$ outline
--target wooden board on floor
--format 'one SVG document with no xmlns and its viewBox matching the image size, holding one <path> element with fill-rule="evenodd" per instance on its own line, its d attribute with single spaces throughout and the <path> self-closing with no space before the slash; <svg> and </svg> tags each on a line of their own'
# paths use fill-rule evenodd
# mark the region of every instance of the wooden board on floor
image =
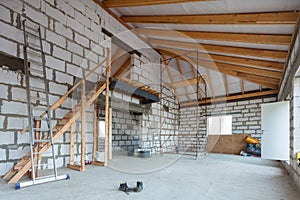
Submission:
<svg viewBox="0 0 300 200">
<path fill-rule="evenodd" d="M 246 136 L 251 136 L 248 134 L 235 134 L 231 135 L 210 135 L 208 136 L 207 145 L 207 151 L 210 153 L 215 153 L 230 154 L 234 154 L 239 155 L 241 151 L 246 151 L 247 144 L 246 144 L 245 140 Z"/>
</svg>

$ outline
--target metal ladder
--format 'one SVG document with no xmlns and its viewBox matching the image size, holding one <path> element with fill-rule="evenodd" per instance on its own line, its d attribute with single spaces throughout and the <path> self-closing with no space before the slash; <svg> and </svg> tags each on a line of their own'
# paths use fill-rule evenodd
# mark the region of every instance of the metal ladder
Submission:
<svg viewBox="0 0 300 200">
<path fill-rule="evenodd" d="M 51 110 L 49 104 L 49 84 L 46 77 L 45 56 L 43 49 L 43 46 L 40 26 L 31 22 L 27 22 L 23 19 L 24 47 L 24 64 L 27 100 L 28 118 L 29 124 L 30 146 L 31 172 L 32 181 L 16 183 L 16 190 L 24 187 L 58 180 L 69 179 L 69 175 L 58 176 L 55 158 L 54 143 L 53 139 Z M 38 161 L 42 156 L 42 154 L 49 154 L 52 156 L 53 172 L 50 176 L 46 176 L 38 177 L 38 168 L 46 165 L 41 165 Z M 42 149 L 47 145 L 51 145 L 51 153 L 47 153 Z"/>
</svg>

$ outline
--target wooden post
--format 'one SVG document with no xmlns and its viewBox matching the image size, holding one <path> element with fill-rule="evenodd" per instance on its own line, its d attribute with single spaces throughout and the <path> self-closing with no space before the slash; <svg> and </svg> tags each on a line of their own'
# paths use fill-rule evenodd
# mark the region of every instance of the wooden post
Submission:
<svg viewBox="0 0 300 200">
<path fill-rule="evenodd" d="M 108 136 L 110 137 L 108 137 L 109 141 L 109 154 L 108 159 L 111 160 L 112 160 L 112 109 L 110 106 L 109 111 L 109 130 L 108 134 L 109 132 Z"/>
<path fill-rule="evenodd" d="M 98 148 L 98 111 L 99 113 L 98 108 L 98 97 L 94 102 L 94 114 L 93 118 L 94 116 L 93 131 L 93 152 L 92 161 L 96 161 L 96 155 Z"/>
<path fill-rule="evenodd" d="M 74 121 L 71 125 L 70 140 L 70 165 L 74 165 L 74 143 L 75 127 L 75 123 Z"/>
<path fill-rule="evenodd" d="M 81 102 L 81 171 L 85 171 L 85 145 L 86 127 L 86 111 L 85 113 L 86 107 L 86 102 L 85 85 L 85 79 L 83 79 L 82 82 Z"/>
<path fill-rule="evenodd" d="M 107 55 L 106 56 L 106 89 L 105 106 L 105 144 L 104 161 L 104 166 L 107 166 L 108 162 L 108 141 L 109 123 L 109 86 L 110 68 L 110 49 L 108 48 L 106 48 Z"/>
</svg>

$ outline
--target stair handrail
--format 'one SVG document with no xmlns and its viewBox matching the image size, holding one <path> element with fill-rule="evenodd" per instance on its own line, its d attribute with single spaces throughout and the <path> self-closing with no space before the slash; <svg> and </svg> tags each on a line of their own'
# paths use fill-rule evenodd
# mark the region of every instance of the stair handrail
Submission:
<svg viewBox="0 0 300 200">
<path fill-rule="evenodd" d="M 68 96 L 69 95 L 78 87 L 93 73 L 107 60 L 105 59 L 98 64 L 86 75 L 77 83 L 69 90 L 59 99 L 50 107 L 50 110 L 54 110 L 56 109 L 63 104 L 66 100 Z M 28 131 L 29 131 L 29 126 L 28 126 L 23 129 L 23 130 L 18 133 L 23 134 Z M 40 117 L 44 117 L 46 115 L 46 111 L 40 115 Z"/>
</svg>

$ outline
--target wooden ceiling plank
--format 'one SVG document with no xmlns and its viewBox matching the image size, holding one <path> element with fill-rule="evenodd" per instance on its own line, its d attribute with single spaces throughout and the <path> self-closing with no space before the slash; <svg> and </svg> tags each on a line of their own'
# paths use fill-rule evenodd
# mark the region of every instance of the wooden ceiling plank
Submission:
<svg viewBox="0 0 300 200">
<path fill-rule="evenodd" d="M 148 39 L 148 42 L 153 45 L 155 45 L 161 47 L 171 47 L 189 50 L 197 50 L 201 52 L 208 53 L 206 52 L 217 54 L 229 54 L 233 56 L 235 55 L 238 56 L 249 56 L 259 58 L 272 59 L 276 59 L 280 60 L 284 63 L 286 59 L 287 53 L 287 51 L 266 50 L 262 49 L 247 48 L 226 46 L 216 45 L 202 44 L 187 42 L 181 42 L 168 40 L 152 39 Z"/>
<path fill-rule="evenodd" d="M 244 80 L 240 79 L 240 83 L 242 94 L 244 94 L 245 90 L 244 84 Z"/>
<path fill-rule="evenodd" d="M 165 4 L 174 4 L 192 2 L 211 1 L 215 1 L 213 0 L 141 0 L 104 0 L 103 3 L 104 3 L 106 7 L 111 8 L 127 7 L 144 6 L 162 5 Z"/>
<path fill-rule="evenodd" d="M 121 19 L 128 23 L 145 23 L 176 24 L 257 24 L 261 25 L 278 24 L 295 24 L 299 15 L 299 11 L 291 11 L 289 12 L 284 12 L 254 13 L 232 14 L 213 14 L 191 15 L 171 15 L 149 16 L 122 16 Z"/>
<path fill-rule="evenodd" d="M 192 58 L 197 59 L 197 58 L 201 60 L 211 60 L 229 64 L 231 64 L 229 63 L 247 66 L 261 67 L 278 71 L 282 71 L 283 69 L 284 63 L 279 62 L 267 61 L 249 58 L 245 58 L 229 56 L 221 55 L 206 53 L 197 52 L 193 51 L 184 50 L 169 48 L 165 48 L 163 47 L 158 49 L 162 51 L 175 52 L 182 54 L 184 54 Z"/>
<path fill-rule="evenodd" d="M 208 104 L 212 103 L 223 102 L 234 100 L 236 100 L 248 98 L 263 96 L 271 95 L 275 95 L 279 92 L 276 90 L 269 90 L 265 91 L 255 92 L 242 94 L 229 96 L 227 97 L 220 97 L 212 99 L 200 100 L 198 101 L 199 105 L 203 105 L 208 103 Z M 195 105 L 195 102 L 182 102 L 181 106 L 184 107 L 192 106 Z"/>
<path fill-rule="evenodd" d="M 168 30 L 162 29 L 142 28 L 138 28 L 133 31 L 139 35 L 154 36 L 158 37 L 181 38 L 186 38 L 198 40 L 198 39 L 203 40 L 225 41 L 236 42 L 254 43 L 265 44 L 288 45 L 291 43 L 291 35 L 271 34 L 261 34 L 239 33 L 234 33 L 214 32 L 210 32 L 190 31 Z"/>
</svg>

